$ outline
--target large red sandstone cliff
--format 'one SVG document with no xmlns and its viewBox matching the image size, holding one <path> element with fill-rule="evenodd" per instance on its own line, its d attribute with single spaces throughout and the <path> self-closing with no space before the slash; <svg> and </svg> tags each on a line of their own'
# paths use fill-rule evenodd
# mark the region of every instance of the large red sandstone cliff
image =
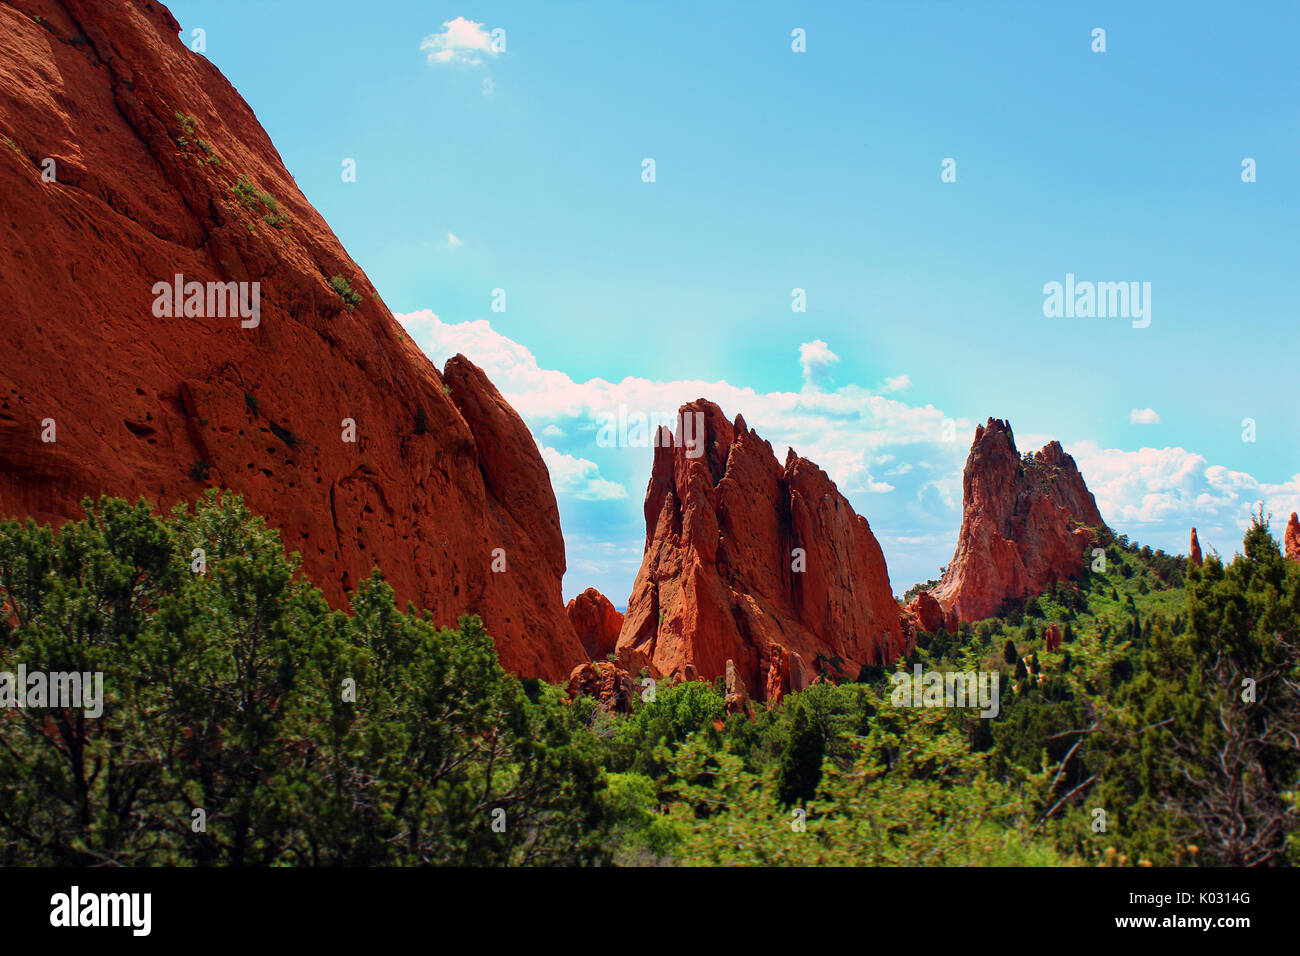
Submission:
<svg viewBox="0 0 1300 956">
<path fill-rule="evenodd" d="M 1088 529 L 1103 526 L 1102 517 L 1072 457 L 1055 440 L 1027 459 L 1018 452 L 1008 423 L 990 418 L 985 426 L 978 426 L 963 475 L 963 517 L 955 555 L 932 594 L 946 612 L 963 621 L 979 620 L 997 613 L 1005 599 L 1039 594 L 1051 583 L 1082 572 L 1095 536 Z"/>
<path fill-rule="evenodd" d="M 823 470 L 790 450 L 782 467 L 769 444 L 748 428 L 739 415 L 732 424 L 717 405 L 701 399 L 681 407 L 677 436 L 664 435 L 656 449 L 645 504 L 648 541 L 616 648 L 619 662 L 633 671 L 645 666 L 656 676 L 711 679 L 726 673 L 729 660 L 749 697 L 770 697 L 805 686 L 819 673 L 835 674 L 828 661 L 839 657 L 843 674 L 853 680 L 865 664 L 888 664 L 905 651 L 905 640 L 882 552 L 865 519 L 856 514 Z M 697 444 L 686 448 L 686 428 L 698 416 L 702 427 L 689 430 Z"/>
<path fill-rule="evenodd" d="M 0 0 L 0 343 L 0 513 L 55 521 L 79 515 L 82 495 L 146 495 L 161 505 L 197 497 L 207 485 L 233 488 L 281 530 L 286 548 L 301 552 L 306 571 L 336 605 L 377 563 L 398 592 L 448 623 L 465 611 L 481 613 L 508 669 L 560 681 L 586 657 L 565 615 L 560 586 L 566 555 L 547 469 L 527 429 L 479 369 L 458 357 L 440 374 L 405 335 L 369 282 L 298 188 L 251 110 L 214 66 L 178 41 L 178 24 L 162 5 L 146 0 Z M 179 274 L 187 281 L 260 283 L 260 323 L 249 328 L 239 316 L 156 317 L 154 286 Z M 330 282 L 341 276 L 359 296 L 352 309 Z M 345 442 L 346 419 L 354 423 L 356 442 Z"/>
</svg>

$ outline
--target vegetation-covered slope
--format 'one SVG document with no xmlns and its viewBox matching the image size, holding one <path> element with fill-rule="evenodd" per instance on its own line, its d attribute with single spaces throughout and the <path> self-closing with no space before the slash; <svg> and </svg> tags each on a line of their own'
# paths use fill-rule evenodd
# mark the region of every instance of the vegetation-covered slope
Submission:
<svg viewBox="0 0 1300 956">
<path fill-rule="evenodd" d="M 1300 777 L 1300 563 L 1283 559 L 1262 515 L 1247 532 L 1241 556 L 1200 566 L 1116 539 L 1106 541 L 1106 566 L 954 634 L 923 635 L 902 670 L 998 673 L 998 715 L 989 720 L 970 707 L 899 707 L 890 675 L 878 667 L 729 715 L 720 681 L 656 687 L 646 679 L 630 715 L 615 715 L 586 697 L 567 705 L 555 687 L 506 675 L 477 619 L 443 630 L 413 609 L 400 613 L 378 574 L 357 591 L 350 616 L 331 609 L 282 550 L 277 536 L 238 501 L 213 495 L 166 518 L 107 498 L 59 531 L 11 522 L 0 525 L 0 669 L 103 671 L 106 689 L 102 717 L 59 707 L 0 708 L 0 860 L 5 863 L 382 864 L 506 863 L 952 865 L 1286 864 L 1298 861 L 1295 793 Z"/>
</svg>

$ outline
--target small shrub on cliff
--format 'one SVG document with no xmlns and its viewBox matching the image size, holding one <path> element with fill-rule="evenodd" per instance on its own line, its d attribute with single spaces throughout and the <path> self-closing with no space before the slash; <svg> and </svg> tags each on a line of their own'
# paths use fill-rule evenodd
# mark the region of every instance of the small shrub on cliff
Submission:
<svg viewBox="0 0 1300 956">
<path fill-rule="evenodd" d="M 349 312 L 353 311 L 356 306 L 363 300 L 361 294 L 353 290 L 348 280 L 340 275 L 335 275 L 329 281 L 330 286 L 343 300 Z"/>
<path fill-rule="evenodd" d="M 235 185 L 230 187 L 239 202 L 247 209 L 255 214 L 262 213 L 261 218 L 270 226 L 279 229 L 287 222 L 287 216 L 281 213 L 275 196 L 258 188 L 247 176 L 240 175 Z"/>
</svg>

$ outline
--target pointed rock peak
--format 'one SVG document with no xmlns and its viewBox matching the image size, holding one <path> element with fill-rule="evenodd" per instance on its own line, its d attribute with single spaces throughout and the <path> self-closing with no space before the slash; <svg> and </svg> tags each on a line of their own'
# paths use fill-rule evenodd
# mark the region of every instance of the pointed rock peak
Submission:
<svg viewBox="0 0 1300 956">
<path fill-rule="evenodd" d="M 977 426 L 976 432 L 972 445 L 972 457 L 980 450 L 984 454 L 1008 450 L 1015 452 L 1016 448 L 1013 432 L 1006 421 L 990 417 L 985 426 Z"/>
<path fill-rule="evenodd" d="M 1018 599 L 1039 593 L 1052 582 L 1073 576 L 1083 570 L 1083 552 L 1093 539 L 1092 529 L 1104 524 L 1093 497 L 1071 457 L 1053 440 L 1033 456 L 1031 468 L 1026 468 L 1015 446 L 1011 427 L 1003 420 L 989 418 L 986 426 L 978 428 L 963 474 L 963 517 L 956 554 L 933 594 L 946 612 L 955 612 L 961 621 L 979 620 L 997 613 L 1006 599 Z"/>
<path fill-rule="evenodd" d="M 731 685 L 770 697 L 806 686 L 813 675 L 834 665 L 833 677 L 853 680 L 867 664 L 888 665 L 908 649 L 881 550 L 866 521 L 857 515 L 824 472 L 789 449 L 784 472 L 769 443 L 747 427 L 739 415 L 730 423 L 713 404 L 701 400 L 682 407 L 685 413 L 700 412 L 708 439 L 705 458 L 689 462 L 677 451 L 670 471 L 655 468 L 646 493 L 647 545 L 615 651 L 620 663 L 633 673 L 645 666 L 652 676 L 673 679 L 711 679 L 731 673 Z M 700 489 L 702 459 L 715 476 L 713 490 Z"/>
<path fill-rule="evenodd" d="M 1286 557 L 1300 561 L 1300 517 L 1294 511 L 1290 517 L 1285 533 L 1284 544 Z"/>
<path fill-rule="evenodd" d="M 1190 535 L 1190 560 L 1199 567 L 1203 564 L 1203 558 L 1202 551 L 1200 546 L 1196 528 L 1192 527 Z"/>
<path fill-rule="evenodd" d="M 1071 457 L 1066 454 L 1059 441 L 1052 440 L 1039 451 L 1035 453 L 1035 459 L 1047 465 L 1056 466 L 1064 465 L 1067 461 L 1073 464 Z"/>
<path fill-rule="evenodd" d="M 715 486 L 725 475 L 729 450 L 735 439 L 735 430 L 730 421 L 717 404 L 702 398 L 680 406 L 677 421 L 678 431 L 676 445 L 694 459 L 703 458 Z"/>
</svg>

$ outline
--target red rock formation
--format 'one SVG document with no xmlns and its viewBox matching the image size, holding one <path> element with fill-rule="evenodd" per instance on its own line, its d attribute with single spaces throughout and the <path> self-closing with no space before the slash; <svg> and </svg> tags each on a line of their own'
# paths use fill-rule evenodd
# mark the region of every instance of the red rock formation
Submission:
<svg viewBox="0 0 1300 956">
<path fill-rule="evenodd" d="M 958 626 L 956 614 L 950 611 L 945 611 L 929 591 L 920 591 L 903 609 L 904 621 L 917 631 L 936 633 L 941 630 L 946 630 L 951 633 L 956 633 Z"/>
<path fill-rule="evenodd" d="M 1285 531 L 1284 542 L 1284 553 L 1286 557 L 1300 561 L 1300 517 L 1294 511 L 1290 517 Z"/>
<path fill-rule="evenodd" d="M 1062 645 L 1063 639 L 1061 632 L 1055 623 L 1051 623 L 1044 631 L 1045 646 L 1048 652 L 1054 651 Z"/>
<path fill-rule="evenodd" d="M 610 662 L 597 661 L 580 664 L 570 674 L 567 687 L 568 698 L 572 701 L 581 696 L 587 696 L 597 701 L 601 709 L 609 712 L 627 714 L 632 712 L 636 693 L 636 684 L 630 674 Z"/>
<path fill-rule="evenodd" d="M 614 652 L 624 617 L 602 593 L 594 588 L 588 588 L 569 602 L 566 609 L 569 620 L 589 657 L 593 660 L 604 660 L 607 655 Z"/>
<path fill-rule="evenodd" d="M 57 521 L 79 515 L 82 495 L 147 496 L 163 507 L 194 498 L 207 486 L 231 487 L 280 529 L 286 548 L 301 552 L 306 571 L 335 605 L 378 564 L 398 593 L 448 623 L 467 610 L 482 614 L 507 668 L 559 681 L 585 656 L 564 612 L 560 588 L 565 559 L 556 506 L 545 466 L 526 427 L 477 368 L 457 357 L 441 375 L 402 331 L 362 272 L 297 187 L 250 108 L 211 63 L 179 41 L 177 21 L 158 2 L 0 0 L 0 268 L 6 300 L 0 314 L 0 513 Z M 196 314 L 169 317 L 161 293 L 179 276 L 196 283 L 244 282 L 248 306 L 258 285 L 258 321 L 191 299 Z M 350 283 L 353 302 L 330 286 L 334 276 Z M 55 442 L 41 441 L 47 419 L 53 421 Z M 506 570 L 492 571 L 495 548 Z"/>
<path fill-rule="evenodd" d="M 716 404 L 701 399 L 682 407 L 675 439 L 665 428 L 657 444 L 645 504 L 648 542 L 618 641 L 618 660 L 634 672 L 646 666 L 654 676 L 710 679 L 722 674 L 730 658 L 745 687 L 764 690 L 768 698 L 801 688 L 834 657 L 840 660 L 843 675 L 852 680 L 865 664 L 888 664 L 905 651 L 905 640 L 883 556 L 866 520 L 856 514 L 825 473 L 790 450 L 782 468 L 768 443 L 748 428 L 740 416 L 730 423 Z M 699 428 L 686 431 L 680 426 L 699 420 Z M 692 433 L 698 445 L 684 446 Z"/>
<path fill-rule="evenodd" d="M 1191 530 L 1190 541 L 1190 559 L 1196 566 L 1203 566 L 1203 557 L 1197 534 L 1197 530 L 1194 526 Z"/>
<path fill-rule="evenodd" d="M 740 677 L 734 662 L 729 658 L 726 662 L 725 673 L 725 690 L 724 705 L 727 714 L 748 714 L 748 703 L 749 699 L 746 687 Z"/>
<path fill-rule="evenodd" d="M 979 620 L 997 613 L 1006 599 L 1040 594 L 1051 583 L 1080 573 L 1095 536 L 1088 529 L 1104 524 L 1095 502 L 1073 460 L 1055 440 L 1031 457 L 1021 458 L 1008 423 L 990 418 L 986 426 L 979 426 L 963 473 L 963 519 L 955 555 L 932 593 L 945 610 L 965 621 Z"/>
</svg>

